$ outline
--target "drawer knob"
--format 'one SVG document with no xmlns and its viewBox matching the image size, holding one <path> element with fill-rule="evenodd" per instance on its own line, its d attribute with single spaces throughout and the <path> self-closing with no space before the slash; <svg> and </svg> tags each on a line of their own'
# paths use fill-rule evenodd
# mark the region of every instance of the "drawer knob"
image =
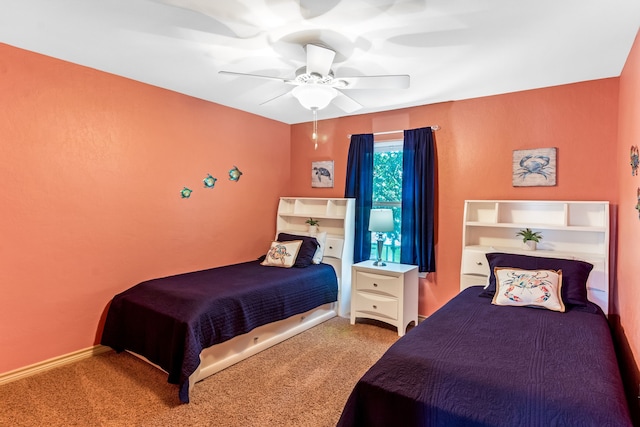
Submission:
<svg viewBox="0 0 640 427">
<path fill-rule="evenodd" d="M 477 260 L 476 265 L 481 266 L 479 265 L 483 265 L 483 263 L 479 261 L 478 262 Z"/>
<path fill-rule="evenodd" d="M 374 308 L 372 309 L 377 309 L 377 306 L 375 305 L 371 306 Z"/>
<path fill-rule="evenodd" d="M 333 249 L 333 247 L 331 246 L 329 246 L 329 249 Z"/>
<path fill-rule="evenodd" d="M 373 283 L 373 286 L 376 287 L 379 285 L 377 283 Z"/>
</svg>

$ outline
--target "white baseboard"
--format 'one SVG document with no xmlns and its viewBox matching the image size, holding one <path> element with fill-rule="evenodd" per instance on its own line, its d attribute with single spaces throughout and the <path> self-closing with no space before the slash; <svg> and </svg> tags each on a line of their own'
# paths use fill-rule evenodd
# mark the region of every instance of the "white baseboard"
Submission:
<svg viewBox="0 0 640 427">
<path fill-rule="evenodd" d="M 61 356 L 50 359 L 31 365 L 1 374 L 0 375 L 0 385 L 21 379 L 81 360 L 110 351 L 110 347 L 99 345 L 98 345 Z"/>
</svg>

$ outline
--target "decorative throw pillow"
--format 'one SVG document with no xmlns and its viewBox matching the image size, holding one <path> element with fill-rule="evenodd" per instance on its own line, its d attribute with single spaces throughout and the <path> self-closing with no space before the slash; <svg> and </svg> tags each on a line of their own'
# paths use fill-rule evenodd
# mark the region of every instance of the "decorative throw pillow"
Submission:
<svg viewBox="0 0 640 427">
<path fill-rule="evenodd" d="M 306 267 L 312 264 L 314 255 L 319 245 L 318 241 L 315 237 L 311 237 L 284 233 L 279 233 L 277 239 L 278 241 L 283 242 L 301 240 L 302 244 L 299 251 L 295 262 L 293 266 L 296 267 Z"/>
<path fill-rule="evenodd" d="M 321 232 L 316 235 L 316 238 L 319 245 L 315 252 L 314 256 L 313 257 L 313 263 L 316 264 L 320 264 L 322 261 L 324 254 L 324 250 L 326 243 L 327 232 Z"/>
<path fill-rule="evenodd" d="M 526 270 L 496 267 L 494 271 L 496 279 L 496 291 L 492 301 L 493 304 L 504 306 L 530 306 L 539 307 L 554 311 L 565 312 L 565 307 L 561 299 L 562 276 L 562 271 L 544 270 Z"/>
<path fill-rule="evenodd" d="M 288 268 L 294 265 L 298 252 L 302 243 L 302 240 L 282 242 L 276 241 L 272 242 L 270 248 L 265 257 L 265 260 L 260 264 L 266 266 L 271 266 L 284 267 Z"/>
<path fill-rule="evenodd" d="M 564 304 L 588 307 L 589 303 L 587 297 L 587 281 L 593 265 L 587 262 L 561 258 L 539 257 L 524 255 L 495 252 L 486 254 L 490 269 L 489 286 L 479 294 L 482 296 L 493 298 L 496 290 L 496 281 L 494 271 L 495 267 L 505 267 L 529 270 L 562 270 L 562 299 Z"/>
</svg>

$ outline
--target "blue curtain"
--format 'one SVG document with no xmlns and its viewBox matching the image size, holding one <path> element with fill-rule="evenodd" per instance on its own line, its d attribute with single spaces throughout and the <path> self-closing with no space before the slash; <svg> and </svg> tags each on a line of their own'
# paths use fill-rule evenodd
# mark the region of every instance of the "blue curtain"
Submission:
<svg viewBox="0 0 640 427">
<path fill-rule="evenodd" d="M 418 265 L 420 272 L 435 272 L 435 244 L 434 227 L 435 159 L 432 129 L 429 127 L 404 131 L 402 193 L 401 250 L 401 263 L 405 264 Z"/>
<path fill-rule="evenodd" d="M 373 134 L 361 134 L 359 135 L 352 135 L 348 155 L 345 197 L 350 198 L 355 198 L 355 227 L 354 250 L 354 263 L 370 259 L 371 247 L 371 239 L 369 231 L 369 217 L 372 206 L 374 153 Z"/>
</svg>

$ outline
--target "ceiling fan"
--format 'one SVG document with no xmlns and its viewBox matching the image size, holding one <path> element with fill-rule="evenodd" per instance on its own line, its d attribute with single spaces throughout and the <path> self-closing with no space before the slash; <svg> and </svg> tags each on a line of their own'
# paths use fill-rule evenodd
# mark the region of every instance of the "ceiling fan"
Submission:
<svg viewBox="0 0 640 427">
<path fill-rule="evenodd" d="M 326 107 L 331 103 L 349 114 L 363 107 L 360 103 L 346 95 L 341 91 L 352 89 L 405 89 L 409 87 L 410 81 L 410 75 L 382 75 L 370 76 L 336 77 L 331 68 L 336 52 L 328 48 L 312 44 L 306 44 L 306 66 L 299 68 L 296 72 L 295 78 L 288 79 L 256 74 L 251 74 L 228 71 L 219 71 L 220 74 L 224 74 L 275 80 L 294 86 L 291 93 L 300 103 L 304 107 L 315 112 Z M 263 103 L 270 102 L 289 93 L 287 92 Z"/>
</svg>

